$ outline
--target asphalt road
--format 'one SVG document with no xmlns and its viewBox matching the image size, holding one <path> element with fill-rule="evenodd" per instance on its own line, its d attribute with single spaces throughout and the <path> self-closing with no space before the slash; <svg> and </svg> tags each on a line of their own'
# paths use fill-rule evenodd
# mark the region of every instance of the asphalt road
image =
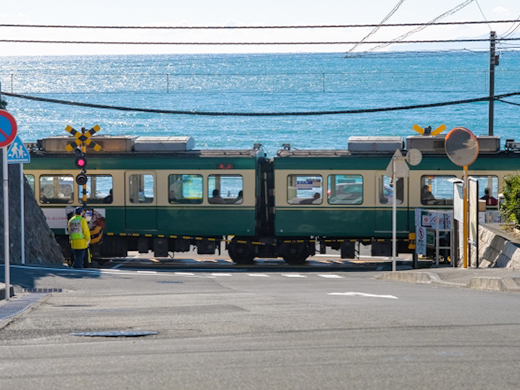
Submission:
<svg viewBox="0 0 520 390">
<path fill-rule="evenodd" d="M 335 389 L 490 389 L 517 389 L 520 378 L 518 367 L 520 340 L 520 294 L 479 291 L 435 285 L 421 285 L 373 279 L 383 272 L 300 272 L 283 269 L 265 272 L 261 269 L 238 271 L 145 271 L 114 269 L 80 271 L 13 267 L 10 272 L 13 283 L 64 291 L 45 295 L 27 311 L 0 322 L 0 388 L 35 389 Z M 102 331 L 150 331 L 158 334 L 140 337 L 83 337 L 72 333 Z M 24 298 L 22 294 L 10 303 Z"/>
</svg>

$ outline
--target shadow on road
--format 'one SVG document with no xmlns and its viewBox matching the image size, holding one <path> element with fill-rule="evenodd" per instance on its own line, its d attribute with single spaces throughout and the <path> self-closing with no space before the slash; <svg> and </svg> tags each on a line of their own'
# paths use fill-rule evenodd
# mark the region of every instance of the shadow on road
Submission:
<svg viewBox="0 0 520 390">
<path fill-rule="evenodd" d="M 57 276 L 63 278 L 76 279 L 95 278 L 99 278 L 101 274 L 100 270 L 88 268 L 80 270 L 76 269 L 53 267 L 48 267 L 24 265 L 10 265 L 10 279 L 11 285 L 20 286 L 26 289 L 32 289 L 36 288 L 36 283 L 39 279 L 51 276 Z M 0 267 L 0 282 L 5 283 L 5 269 L 3 263 Z"/>
</svg>

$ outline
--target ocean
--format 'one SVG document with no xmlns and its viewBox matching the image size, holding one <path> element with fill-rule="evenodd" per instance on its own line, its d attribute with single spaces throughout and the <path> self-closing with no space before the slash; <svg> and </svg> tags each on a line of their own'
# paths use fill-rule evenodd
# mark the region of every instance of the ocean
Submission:
<svg viewBox="0 0 520 390">
<path fill-rule="evenodd" d="M 343 53 L 167 55 L 0 57 L 0 79 L 2 91 L 59 100 L 138 108 L 226 113 L 309 112 L 383 108 L 417 105 L 484 97 L 489 95 L 489 52 L 441 51 L 437 52 L 398 52 L 360 55 L 346 58 Z M 76 129 L 101 126 L 100 134 L 144 136 L 193 136 L 197 148 L 251 148 L 254 143 L 261 143 L 272 157 L 285 142 L 298 149 L 346 149 L 349 136 L 371 135 L 402 136 L 416 135 L 412 125 L 437 127 L 444 123 L 450 129 L 459 126 L 466 127 L 478 135 L 486 135 L 488 131 L 488 102 L 482 102 L 441 107 L 367 113 L 306 116 L 240 116 L 172 114 L 161 114 L 78 107 L 3 96 L 17 121 L 19 135 L 25 143 L 53 135 L 67 135 L 64 129 L 68 124 Z M 520 91 L 520 52 L 506 51 L 500 53 L 500 63 L 496 70 L 495 94 Z M 520 138 L 520 107 L 496 101 L 494 134 L 500 136 L 503 145 L 506 138 Z M 505 99 L 520 104 L 520 96 Z"/>
</svg>

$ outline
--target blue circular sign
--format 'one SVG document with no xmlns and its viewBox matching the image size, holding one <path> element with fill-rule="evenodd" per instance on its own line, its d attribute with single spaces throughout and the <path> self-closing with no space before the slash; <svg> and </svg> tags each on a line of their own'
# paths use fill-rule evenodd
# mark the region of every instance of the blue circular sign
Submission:
<svg viewBox="0 0 520 390">
<path fill-rule="evenodd" d="M 8 112 L 4 110 L 0 110 L 0 147 L 5 147 L 9 145 L 13 142 L 16 137 L 17 133 L 17 124 L 13 116 Z"/>
</svg>

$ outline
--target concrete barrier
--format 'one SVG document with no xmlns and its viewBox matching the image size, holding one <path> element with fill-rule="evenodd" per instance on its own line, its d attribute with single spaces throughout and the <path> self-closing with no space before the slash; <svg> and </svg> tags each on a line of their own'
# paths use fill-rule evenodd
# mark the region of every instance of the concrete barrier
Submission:
<svg viewBox="0 0 520 390">
<path fill-rule="evenodd" d="M 0 282 L 0 300 L 4 300 L 6 296 L 6 286 L 5 284 Z M 10 297 L 14 296 L 14 288 L 11 284 L 10 289 L 11 292 Z"/>
</svg>

